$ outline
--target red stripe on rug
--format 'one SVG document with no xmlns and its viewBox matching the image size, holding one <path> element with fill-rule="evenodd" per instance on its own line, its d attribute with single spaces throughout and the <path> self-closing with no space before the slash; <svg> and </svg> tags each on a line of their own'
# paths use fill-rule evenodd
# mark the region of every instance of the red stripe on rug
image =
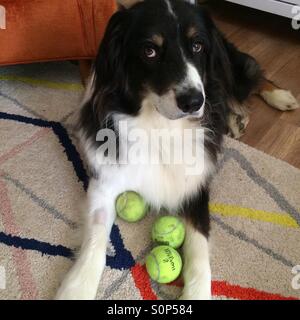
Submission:
<svg viewBox="0 0 300 320">
<path fill-rule="evenodd" d="M 19 248 L 15 248 L 11 248 L 12 252 L 13 259 L 15 266 L 17 275 L 19 280 L 19 284 L 21 289 L 21 299 L 26 300 L 32 300 L 37 299 L 38 293 L 31 271 L 30 263 L 29 263 L 26 252 Z M 13 235 L 19 235 L 20 231 L 14 220 L 14 217 L 7 189 L 5 184 L 0 180 L 0 212 L 2 215 L 2 219 L 4 227 L 6 232 Z"/>
<path fill-rule="evenodd" d="M 295 297 L 286 297 L 279 294 L 275 294 L 262 291 L 252 288 L 248 288 L 242 287 L 238 285 L 232 285 L 225 281 L 212 281 L 212 296 L 221 296 L 241 300 L 300 300 Z M 169 284 L 172 286 L 183 287 L 183 279 L 181 278 Z"/>
<path fill-rule="evenodd" d="M 131 272 L 136 286 L 139 290 L 141 295 L 144 300 L 156 300 L 158 299 L 156 295 L 152 289 L 150 279 L 145 267 L 139 264 L 136 264 L 135 266 L 131 268 Z"/>
<path fill-rule="evenodd" d="M 240 286 L 236 285 L 232 285 L 225 281 L 212 281 L 212 294 L 216 296 L 224 296 L 229 298 L 233 298 L 241 300 L 299 300 L 294 297 L 286 297 L 279 294 L 275 294 L 262 291 L 252 288 L 244 288 Z"/>
<path fill-rule="evenodd" d="M 12 158 L 22 151 L 27 147 L 32 145 L 33 144 L 39 139 L 52 131 L 50 128 L 42 128 L 36 132 L 30 137 L 25 141 L 17 145 L 10 150 L 4 154 L 0 156 L 0 165 L 1 165 L 6 161 Z"/>
</svg>

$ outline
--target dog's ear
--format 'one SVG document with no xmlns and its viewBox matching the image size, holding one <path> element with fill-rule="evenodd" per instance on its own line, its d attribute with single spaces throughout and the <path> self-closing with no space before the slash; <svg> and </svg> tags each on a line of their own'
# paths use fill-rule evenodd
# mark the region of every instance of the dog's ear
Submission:
<svg viewBox="0 0 300 320">
<path fill-rule="evenodd" d="M 241 102 L 247 98 L 251 92 L 259 83 L 262 76 L 262 72 L 259 65 L 255 59 L 247 54 L 240 51 L 231 43 L 224 36 L 217 27 L 211 18 L 207 13 L 204 13 L 206 24 L 211 33 L 210 37 L 212 40 L 209 57 L 209 62 L 211 74 L 213 74 L 222 81 L 223 88 L 225 89 L 227 94 Z"/>
<path fill-rule="evenodd" d="M 128 29 L 128 19 L 126 11 L 119 11 L 114 14 L 110 20 L 107 27 L 99 49 L 95 64 L 96 79 L 98 86 L 107 86 L 112 83 L 116 85 L 121 83 L 122 76 L 124 73 L 123 69 L 125 64 L 124 61 L 126 54 L 125 50 L 126 36 L 126 32 Z"/>
<path fill-rule="evenodd" d="M 130 19 L 128 19 L 128 10 L 115 12 L 110 20 L 100 46 L 98 54 L 94 64 L 94 71 L 95 75 L 94 80 L 94 89 L 92 97 L 92 103 L 100 118 L 101 117 L 105 117 L 107 109 L 118 108 L 119 101 L 125 93 L 127 85 L 126 70 L 126 47 L 127 31 L 129 27 Z"/>
<path fill-rule="evenodd" d="M 121 10 L 123 8 L 127 9 L 131 8 L 134 5 L 139 2 L 141 2 L 144 0 L 117 0 L 118 5 Z"/>
</svg>

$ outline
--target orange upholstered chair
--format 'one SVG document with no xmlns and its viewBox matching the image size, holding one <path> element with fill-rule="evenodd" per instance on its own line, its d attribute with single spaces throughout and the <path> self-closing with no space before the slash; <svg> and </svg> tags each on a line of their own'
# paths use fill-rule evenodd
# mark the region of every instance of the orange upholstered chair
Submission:
<svg viewBox="0 0 300 320">
<path fill-rule="evenodd" d="M 103 35 L 108 20 L 116 8 L 114 0 L 6 0 L 0 0 L 0 65 L 4 65 L 56 60 L 73 60 L 92 59 L 95 57 L 99 43 Z"/>
</svg>

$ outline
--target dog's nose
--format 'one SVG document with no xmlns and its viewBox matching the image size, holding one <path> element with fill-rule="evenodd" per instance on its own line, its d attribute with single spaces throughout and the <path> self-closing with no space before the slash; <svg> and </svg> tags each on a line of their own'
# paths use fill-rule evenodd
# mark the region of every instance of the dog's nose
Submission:
<svg viewBox="0 0 300 320">
<path fill-rule="evenodd" d="M 179 108 L 185 113 L 193 113 L 199 111 L 202 107 L 204 103 L 204 96 L 202 92 L 196 91 L 198 92 L 192 91 L 194 92 L 190 91 L 177 97 L 177 103 Z"/>
</svg>

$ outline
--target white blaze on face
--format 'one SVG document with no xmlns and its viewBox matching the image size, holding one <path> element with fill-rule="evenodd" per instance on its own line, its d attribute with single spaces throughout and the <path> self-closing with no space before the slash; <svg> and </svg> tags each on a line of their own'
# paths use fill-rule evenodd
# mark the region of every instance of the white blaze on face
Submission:
<svg viewBox="0 0 300 320">
<path fill-rule="evenodd" d="M 200 75 L 198 71 L 194 65 L 189 62 L 186 62 L 186 75 L 184 79 L 181 83 L 176 86 L 175 90 L 179 93 L 183 93 L 188 90 L 191 89 L 199 90 L 203 95 L 205 98 L 204 86 Z"/>
<path fill-rule="evenodd" d="M 197 113 L 192 116 L 195 117 L 202 117 L 204 113 L 204 109 L 203 107 L 205 106 L 206 96 L 203 82 L 200 74 L 197 69 L 192 63 L 187 60 L 185 56 L 183 51 L 181 49 L 182 53 L 182 56 L 185 62 L 186 66 L 185 76 L 182 82 L 177 85 L 176 84 L 175 91 L 176 95 L 184 94 L 190 92 L 188 91 L 193 90 L 198 91 L 202 93 L 204 99 L 203 104 L 200 109 Z"/>
</svg>

